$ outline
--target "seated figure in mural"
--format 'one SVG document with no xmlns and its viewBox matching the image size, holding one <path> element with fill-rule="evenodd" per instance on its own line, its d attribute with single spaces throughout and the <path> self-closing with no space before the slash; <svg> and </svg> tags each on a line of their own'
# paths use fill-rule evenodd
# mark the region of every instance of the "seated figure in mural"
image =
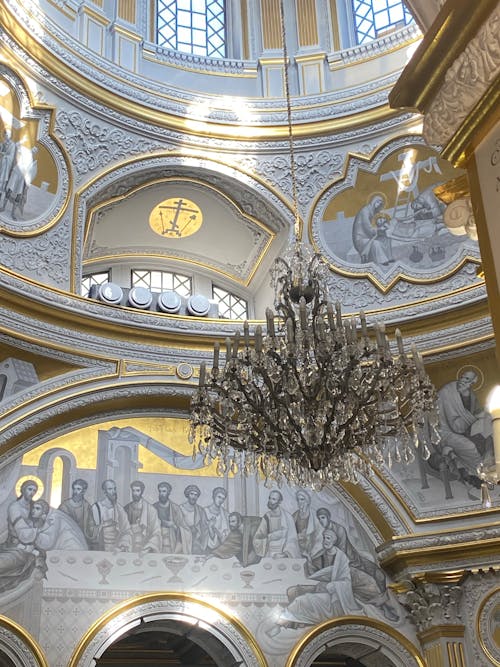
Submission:
<svg viewBox="0 0 500 667">
<path fill-rule="evenodd" d="M 255 534 L 253 541 L 255 552 L 261 557 L 284 558 L 300 558 L 301 556 L 295 523 L 291 514 L 280 506 L 284 498 L 281 492 L 277 490 L 272 490 L 269 495 L 267 506 L 268 510 L 262 518 Z"/>
<path fill-rule="evenodd" d="M 228 517 L 229 532 L 224 539 L 218 546 L 214 547 L 208 557 L 217 557 L 223 559 L 235 557 L 242 566 L 245 567 L 258 563 L 261 559 L 256 553 L 253 544 L 253 538 L 260 522 L 260 517 L 248 516 L 243 517 L 239 512 L 231 512 Z"/>
<path fill-rule="evenodd" d="M 204 508 L 196 504 L 202 492 L 197 485 L 191 484 L 185 488 L 184 493 L 186 501 L 180 505 L 183 521 L 179 527 L 182 537 L 183 553 L 198 554 L 206 554 L 209 534 L 208 521 Z"/>
<path fill-rule="evenodd" d="M 130 487 L 131 489 L 132 501 L 124 507 L 126 513 L 130 524 L 132 537 L 132 551 L 146 553 L 159 552 L 161 549 L 161 529 L 157 511 L 143 496 L 145 488 L 143 481 L 136 480 L 131 483 Z"/>
<path fill-rule="evenodd" d="M 41 579 L 47 570 L 45 559 L 45 553 L 39 550 L 35 545 L 37 529 L 33 524 L 31 513 L 33 498 L 38 490 L 38 484 L 33 480 L 25 480 L 20 489 L 20 496 L 9 505 L 7 516 L 8 526 L 8 534 L 7 539 L 0 547 L 0 593 L 14 589 L 23 582 L 30 578 L 33 573 L 37 574 Z"/>
<path fill-rule="evenodd" d="M 105 480 L 102 484 L 102 489 L 104 493 L 104 498 L 96 502 L 92 505 L 92 510 L 94 521 L 97 527 L 96 540 L 92 546 L 94 550 L 111 551 L 130 551 L 132 546 L 132 538 L 131 529 L 127 514 L 124 509 L 117 501 L 117 494 L 116 483 L 112 480 Z"/>
<path fill-rule="evenodd" d="M 37 548 L 46 552 L 52 550 L 87 550 L 87 543 L 84 534 L 76 522 L 65 513 L 57 509 L 50 508 L 49 504 L 42 499 L 33 502 L 30 514 L 33 526 L 37 530 L 34 539 L 34 544 Z"/>
<path fill-rule="evenodd" d="M 229 532 L 228 517 L 228 513 L 223 504 L 227 497 L 227 491 L 222 487 L 215 487 L 212 492 L 213 501 L 209 506 L 205 507 L 205 511 L 208 522 L 208 529 L 209 533 L 207 546 L 209 550 L 213 550 L 225 540 Z"/>
<path fill-rule="evenodd" d="M 320 508 L 317 512 L 318 518 L 325 529 L 330 531 L 334 538 L 334 545 L 346 555 L 349 564 L 353 596 L 360 605 L 372 605 L 382 612 L 385 618 L 391 621 L 399 620 L 399 615 L 390 600 L 387 590 L 386 577 L 382 569 L 371 559 L 359 553 L 350 540 L 347 531 L 344 526 L 332 520 L 330 511 L 326 508 Z M 306 574 L 310 576 L 331 564 L 329 561 L 331 557 L 329 551 L 324 548 L 308 560 L 305 566 Z"/>
<path fill-rule="evenodd" d="M 161 540 L 161 551 L 164 553 L 188 553 L 187 548 L 183 549 L 182 535 L 180 527 L 184 525 L 183 515 L 179 505 L 170 500 L 170 495 L 173 488 L 169 482 L 163 481 L 158 484 L 158 500 L 153 505 L 157 512 L 160 524 Z"/>
<path fill-rule="evenodd" d="M 89 546 L 96 540 L 97 534 L 97 528 L 95 524 L 91 504 L 85 499 L 85 493 L 88 488 L 88 484 L 85 480 L 77 479 L 72 482 L 72 497 L 64 500 L 58 509 L 64 512 L 76 522 L 82 531 L 86 539 Z"/>
<path fill-rule="evenodd" d="M 429 465 L 438 471 L 440 462 L 443 458 L 452 477 L 456 478 L 479 488 L 480 481 L 476 474 L 478 467 L 483 461 L 488 464 L 493 456 L 492 422 L 489 416 L 482 408 L 472 387 L 478 380 L 477 373 L 471 368 L 460 373 L 458 379 L 444 385 L 438 392 L 438 399 L 441 440 L 436 451 L 429 457 Z"/>
<path fill-rule="evenodd" d="M 316 515 L 311 509 L 311 496 L 309 492 L 303 489 L 299 489 L 296 493 L 296 497 L 298 509 L 292 515 L 295 523 L 299 547 L 301 555 L 306 557 L 316 553 L 321 548 L 322 542 L 322 534 L 323 528 Z"/>
<path fill-rule="evenodd" d="M 385 204 L 385 200 L 383 194 L 373 194 L 366 205 L 361 208 L 356 215 L 353 222 L 352 237 L 353 246 L 360 256 L 361 263 L 366 263 L 374 260 L 370 257 L 370 249 L 377 236 L 376 218 L 383 208 Z"/>
<path fill-rule="evenodd" d="M 310 575 L 311 585 L 300 585 L 289 588 L 287 592 L 289 603 L 284 611 L 280 615 L 275 626 L 267 633 L 271 636 L 278 634 L 282 627 L 296 628 L 311 625 L 315 625 L 337 616 L 362 613 L 362 607 L 355 600 L 352 589 L 351 572 L 348 559 L 344 552 L 335 545 L 336 537 L 331 529 L 326 529 L 323 533 L 323 550 L 329 561 L 327 566 Z"/>
</svg>

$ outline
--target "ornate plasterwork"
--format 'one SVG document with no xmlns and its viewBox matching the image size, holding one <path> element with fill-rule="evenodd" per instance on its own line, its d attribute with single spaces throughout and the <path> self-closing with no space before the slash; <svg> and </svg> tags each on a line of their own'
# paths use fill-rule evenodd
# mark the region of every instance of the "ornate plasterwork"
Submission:
<svg viewBox="0 0 500 667">
<path fill-rule="evenodd" d="M 213 96 L 198 92 L 194 93 L 174 86 L 170 77 L 165 77 L 162 82 L 148 79 L 146 88 L 144 75 L 130 72 L 109 60 L 99 56 L 52 22 L 49 29 L 44 14 L 37 3 L 22 3 L 9 0 L 9 9 L 48 50 L 85 77 L 128 99 L 174 115 L 227 123 L 241 124 L 240 116 L 232 107 L 232 101 L 225 103 L 222 97 L 216 107 L 212 104 Z M 347 115 L 386 104 L 388 91 L 397 79 L 399 72 L 392 72 L 388 75 L 377 77 L 361 84 L 319 95 L 294 100 L 296 118 L 303 120 L 316 120 Z M 165 63 L 187 70 L 194 70 L 192 74 L 210 72 L 224 74 L 229 82 L 232 75 L 237 79 L 250 71 L 252 84 L 249 90 L 250 97 L 246 98 L 247 112 L 256 116 L 252 121 L 262 125 L 286 122 L 286 114 L 281 103 L 256 98 L 256 62 L 249 61 L 214 60 L 154 47 L 156 51 L 155 56 L 159 63 L 162 54 Z M 352 47 L 338 56 L 350 62 L 381 56 L 388 51 L 401 46 L 416 35 L 416 27 L 406 27 L 390 36 L 375 41 L 369 46 Z M 225 92 L 231 93 L 229 84 Z M 148 50 L 154 46 L 148 43 Z M 207 107 L 210 111 L 207 119 Z"/>
<path fill-rule="evenodd" d="M 70 169 L 62 148 L 53 135 L 53 108 L 33 103 L 30 97 L 30 92 L 22 80 L 11 68 L 0 62 L 0 79 L 3 88 L 1 109 L 2 115 L 0 126 L 2 133 L 0 141 L 4 142 L 3 132 L 7 132 L 14 152 L 11 168 L 8 173 L 14 174 L 17 168 L 24 185 L 23 199 L 25 203 L 15 209 L 11 202 L 3 199 L 0 211 L 0 231 L 13 236 L 33 236 L 55 225 L 64 213 L 68 204 L 72 185 Z M 52 177 L 41 172 L 40 165 L 45 165 L 51 169 Z M 6 180 L 5 189 L 18 187 Z M 43 178 L 48 179 L 35 186 L 35 182 Z"/>
<path fill-rule="evenodd" d="M 330 65 L 334 64 L 336 69 L 340 68 L 345 65 L 382 55 L 388 50 L 403 45 L 420 36 L 420 31 L 416 24 L 410 24 L 397 31 L 376 39 L 357 46 L 345 49 L 328 57 Z M 338 64 L 339 59 L 342 64 Z"/>
<path fill-rule="evenodd" d="M 474 619 L 475 623 L 470 623 L 469 642 L 469 651 L 473 664 L 487 667 L 500 665 L 500 650 L 494 634 L 496 628 L 498 632 L 498 610 L 500 606 L 500 571 L 484 570 L 470 575 L 464 583 L 463 608 L 463 614 L 470 619 Z"/>
<path fill-rule="evenodd" d="M 455 625 L 462 622 L 460 607 L 463 591 L 461 586 L 457 584 L 438 584 L 425 582 L 417 583 L 408 581 L 408 590 L 398 595 L 400 601 L 409 613 L 409 617 L 416 626 L 419 633 L 437 625 Z"/>
<path fill-rule="evenodd" d="M 38 649 L 38 655 L 35 654 L 32 647 L 21 637 L 21 629 L 16 626 L 10 620 L 0 617 L 0 662 L 3 662 L 2 655 L 4 655 L 12 661 L 14 667 L 47 667 L 45 660 Z"/>
<path fill-rule="evenodd" d="M 85 641 L 84 645 L 78 648 L 70 663 L 70 667 L 92 667 L 95 663 L 95 658 L 100 657 L 107 647 L 114 643 L 135 625 L 140 623 L 157 622 L 170 619 L 189 624 L 202 623 L 205 630 L 222 641 L 234 659 L 234 664 L 243 664 L 247 667 L 264 667 L 265 660 L 261 653 L 256 650 L 256 645 L 252 645 L 250 637 L 241 627 L 210 605 L 182 596 L 183 597 L 152 595 L 150 600 L 142 602 L 140 598 L 133 607 L 129 601 L 123 611 L 118 608 L 115 613 L 109 611 L 105 620 L 97 624 L 97 628 Z"/>
<path fill-rule="evenodd" d="M 73 168 L 80 178 L 88 173 L 100 169 L 104 169 L 109 163 L 124 161 L 137 154 L 146 154 L 172 147 L 166 147 L 164 142 L 134 135 L 120 128 L 103 124 L 75 110 L 60 110 L 57 115 L 56 125 L 58 133 L 65 145 L 66 150 L 71 154 Z"/>
<path fill-rule="evenodd" d="M 424 123 L 424 136 L 428 143 L 442 146 L 446 145 L 480 99 L 494 82 L 500 72 L 500 8 L 497 7 L 446 73 L 444 82 L 425 114 Z"/>
<path fill-rule="evenodd" d="M 356 657 L 360 657 L 372 651 L 380 651 L 377 659 L 384 665 L 403 665 L 407 667 L 420 667 L 424 664 L 415 647 L 411 645 L 409 641 L 383 624 L 370 624 L 360 619 L 355 621 L 348 618 L 346 620 L 332 621 L 332 627 L 311 633 L 312 637 L 302 640 L 300 648 L 294 652 L 294 658 L 287 663 L 287 667 L 309 667 L 314 661 L 327 647 L 338 646 L 339 653 Z"/>
<path fill-rule="evenodd" d="M 399 552 L 409 557 L 413 554 L 422 556 L 424 551 L 429 549 L 434 551 L 438 548 L 443 549 L 443 553 L 436 562 L 406 566 L 403 573 L 398 575 L 399 580 L 411 579 L 415 575 L 420 575 L 422 571 L 431 572 L 439 572 L 449 570 L 457 571 L 457 561 L 451 558 L 454 547 L 464 544 L 479 546 L 481 542 L 490 544 L 495 540 L 500 540 L 500 527 L 493 525 L 487 525 L 480 527 L 475 527 L 443 533 L 437 533 L 420 535 L 416 534 L 383 545 L 378 551 L 380 561 L 385 562 L 397 557 Z M 470 557 L 463 557 L 459 562 L 461 568 L 467 568 L 471 569 L 481 567 L 487 569 L 494 564 L 498 567 L 498 556 L 488 554 L 484 555 L 471 550 Z M 449 550 L 450 556 L 448 561 L 444 555 L 444 549 Z"/>
</svg>

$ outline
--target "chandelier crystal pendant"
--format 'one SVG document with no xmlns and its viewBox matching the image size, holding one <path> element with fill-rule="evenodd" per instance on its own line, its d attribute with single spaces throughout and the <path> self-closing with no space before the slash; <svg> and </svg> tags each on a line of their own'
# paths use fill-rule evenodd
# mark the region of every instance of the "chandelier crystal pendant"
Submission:
<svg viewBox="0 0 500 667">
<path fill-rule="evenodd" d="M 193 445 L 193 456 L 204 454 L 207 463 L 216 458 L 218 473 L 259 474 L 269 481 L 317 487 L 342 480 L 354 482 L 371 471 L 371 464 L 414 461 L 416 453 L 422 461 L 430 456 L 430 446 L 439 442 L 436 392 L 425 370 L 422 358 L 414 346 L 407 353 L 399 330 L 395 330 L 396 348 L 393 355 L 383 324 L 375 324 L 370 337 L 363 311 L 358 318 L 342 318 L 340 303 L 333 305 L 328 298 L 329 270 L 322 258 L 300 242 L 301 224 L 299 216 L 283 0 L 280 9 L 283 46 L 284 82 L 287 108 L 291 185 L 295 221 L 293 241 L 283 255 L 275 260 L 271 273 L 275 296 L 274 311 L 267 308 L 265 332 L 260 324 L 251 331 L 247 321 L 242 331 L 225 340 L 225 356 L 222 364 L 219 343 L 215 343 L 212 369 L 201 363 L 199 386 L 192 398 L 190 440 Z"/>
<path fill-rule="evenodd" d="M 361 310 L 358 318 L 343 319 L 339 302 L 333 305 L 325 295 L 325 266 L 320 256 L 312 253 L 300 243 L 293 243 L 287 256 L 277 258 L 271 272 L 275 292 L 275 312 L 269 308 L 266 313 L 266 333 L 258 324 L 251 335 L 247 321 L 242 330 L 226 340 L 225 360 L 221 365 L 219 343 L 215 344 L 212 369 L 201 365 L 199 386 L 192 400 L 190 439 L 196 453 L 201 452 L 208 460 L 219 459 L 218 472 L 258 473 L 268 480 L 317 487 L 342 480 L 357 483 L 359 474 L 369 475 L 372 463 L 411 462 L 415 457 L 428 458 L 431 446 L 439 441 L 435 390 L 425 370 L 422 359 L 415 347 L 407 354 L 399 329 L 395 333 L 397 354 L 392 353 L 383 325 L 374 324 L 374 338 L 369 336 L 365 316 Z"/>
</svg>

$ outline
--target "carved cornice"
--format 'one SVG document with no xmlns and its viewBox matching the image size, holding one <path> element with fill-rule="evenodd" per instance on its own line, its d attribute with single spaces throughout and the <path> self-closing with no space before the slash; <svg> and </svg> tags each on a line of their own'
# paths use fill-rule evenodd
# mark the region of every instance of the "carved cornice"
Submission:
<svg viewBox="0 0 500 667">
<path fill-rule="evenodd" d="M 455 580 L 467 569 L 489 568 L 498 563 L 498 553 L 500 546 L 500 528 L 496 527 L 494 517 L 499 511 L 485 513 L 485 521 L 489 522 L 483 526 L 477 525 L 465 530 L 452 530 L 448 532 L 432 533 L 394 538 L 391 542 L 384 545 L 378 550 L 381 566 L 397 580 L 401 582 L 406 578 L 422 579 L 425 572 L 426 581 L 446 581 Z"/>
</svg>

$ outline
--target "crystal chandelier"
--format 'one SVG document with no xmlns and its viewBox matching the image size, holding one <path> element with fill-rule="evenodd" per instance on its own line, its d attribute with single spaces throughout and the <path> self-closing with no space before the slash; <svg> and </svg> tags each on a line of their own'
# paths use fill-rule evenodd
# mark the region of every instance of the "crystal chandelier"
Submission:
<svg viewBox="0 0 500 667">
<path fill-rule="evenodd" d="M 298 211 L 283 6 L 281 1 L 281 12 L 292 190 L 295 218 L 295 236 L 286 252 L 275 260 L 271 273 L 275 296 L 274 311 L 267 308 L 265 331 L 261 325 L 251 329 L 246 321 L 242 331 L 225 340 L 225 354 L 221 355 L 219 342 L 215 344 L 211 370 L 201 363 L 199 386 L 192 398 L 190 440 L 194 446 L 194 454 L 202 453 L 208 461 L 218 459 L 218 473 L 260 474 L 268 481 L 320 487 L 341 480 L 357 482 L 360 474 L 369 475 L 372 463 L 412 462 L 417 454 L 423 460 L 430 455 L 430 446 L 439 440 L 435 390 L 424 368 L 422 358 L 414 346 L 406 351 L 400 332 L 396 330 L 393 354 L 383 324 L 375 324 L 370 335 L 363 311 L 357 318 L 343 318 L 340 303 L 333 305 L 328 298 L 328 268 L 320 257 L 300 242 L 300 222 Z"/>
</svg>

